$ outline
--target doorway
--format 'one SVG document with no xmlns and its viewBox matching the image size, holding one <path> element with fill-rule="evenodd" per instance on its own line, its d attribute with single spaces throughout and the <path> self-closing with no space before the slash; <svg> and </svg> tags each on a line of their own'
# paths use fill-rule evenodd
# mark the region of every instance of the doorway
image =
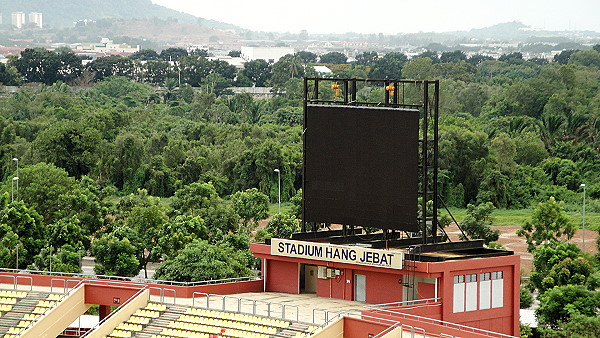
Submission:
<svg viewBox="0 0 600 338">
<path fill-rule="evenodd" d="M 301 275 L 301 284 L 303 288 L 303 293 L 316 293 L 318 271 L 318 267 L 313 265 L 308 265 L 302 264 Z"/>
<path fill-rule="evenodd" d="M 354 276 L 354 286 L 355 284 L 354 293 L 354 300 L 356 301 L 365 302 L 366 300 L 366 275 L 356 274 Z"/>
</svg>

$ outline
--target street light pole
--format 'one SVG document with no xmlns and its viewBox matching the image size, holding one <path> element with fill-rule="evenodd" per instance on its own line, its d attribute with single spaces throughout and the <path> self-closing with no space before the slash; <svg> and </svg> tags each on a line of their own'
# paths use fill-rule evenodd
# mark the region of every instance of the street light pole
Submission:
<svg viewBox="0 0 600 338">
<path fill-rule="evenodd" d="M 584 184 L 582 184 L 579 186 L 583 188 L 583 196 L 582 215 L 582 251 L 585 252 L 585 206 L 586 189 L 586 185 Z"/>
<path fill-rule="evenodd" d="M 11 202 L 14 202 L 14 183 L 17 182 L 17 186 L 18 188 L 18 183 L 19 177 L 14 177 L 12 178 L 11 193 Z"/>
<path fill-rule="evenodd" d="M 16 162 L 16 177 L 19 177 L 19 162 L 18 158 L 14 157 L 16 158 L 11 159 Z M 18 180 L 17 180 L 16 184 L 17 200 L 18 198 L 18 191 L 19 189 L 18 184 Z"/>
<path fill-rule="evenodd" d="M 278 173 L 278 212 L 280 215 L 281 211 L 281 173 L 279 169 L 278 168 L 273 170 L 273 171 Z"/>
</svg>

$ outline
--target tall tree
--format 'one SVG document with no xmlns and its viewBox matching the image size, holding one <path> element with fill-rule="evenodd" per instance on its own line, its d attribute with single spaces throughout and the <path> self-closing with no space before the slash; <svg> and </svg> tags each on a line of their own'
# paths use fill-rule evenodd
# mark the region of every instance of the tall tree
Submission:
<svg viewBox="0 0 600 338">
<path fill-rule="evenodd" d="M 249 78 L 253 82 L 256 87 L 264 87 L 269 79 L 271 78 L 271 74 L 272 66 L 262 59 L 258 59 L 244 63 L 244 67 L 243 74 Z"/>
<path fill-rule="evenodd" d="M 51 84 L 58 80 L 58 72 L 60 65 L 59 59 L 57 54 L 42 48 L 28 48 L 21 52 L 21 57 L 11 61 L 11 65 L 15 67 L 23 77 L 25 82 L 40 82 L 46 84 Z"/>
<path fill-rule="evenodd" d="M 517 235 L 525 238 L 528 245 L 528 251 L 531 252 L 538 246 L 542 244 L 546 244 L 552 241 L 559 241 L 563 236 L 567 239 L 573 238 L 576 228 L 571 222 L 564 210 L 562 202 L 557 202 L 553 196 L 548 201 L 539 203 L 533 212 L 531 217 L 531 221 L 526 221 L 524 225 L 517 231 Z"/>
<path fill-rule="evenodd" d="M 0 218 L 0 234 L 3 239 L 0 244 L 5 247 L 0 247 L 0 256 L 3 250 L 10 255 L 16 255 L 15 249 L 19 247 L 19 267 L 28 266 L 26 265 L 33 263 L 33 257 L 36 255 L 47 245 L 48 235 L 47 227 L 43 224 L 43 219 L 33 208 L 29 207 L 21 200 L 7 203 L 8 195 L 2 196 L 3 200 L 3 209 Z M 5 257 L 0 259 L 6 262 L 9 258 Z M 4 267 L 15 266 L 13 263 Z M 12 247 L 7 247 L 4 245 L 12 245 Z"/>
<path fill-rule="evenodd" d="M 160 56 L 161 59 L 167 61 L 177 61 L 181 58 L 189 55 L 186 49 L 181 48 L 171 47 L 172 48 L 168 48 L 161 51 Z"/>
<path fill-rule="evenodd" d="M 405 54 L 398 52 L 389 52 L 382 57 L 377 59 L 373 63 L 370 71 L 368 77 L 372 79 L 398 79 L 402 77 L 402 69 L 404 65 L 408 60 L 408 58 Z"/>
<path fill-rule="evenodd" d="M 98 81 L 106 78 L 112 76 L 121 76 L 129 78 L 133 78 L 135 74 L 135 69 L 133 60 L 129 59 L 129 58 L 116 55 L 108 56 L 96 59 L 87 65 L 87 67 L 91 72 L 95 74 L 95 79 Z"/>
<path fill-rule="evenodd" d="M 557 286 L 570 285 L 586 285 L 587 282 L 594 269 L 591 262 L 584 256 L 580 248 L 575 244 L 563 241 L 540 245 L 533 252 L 533 259 L 534 271 L 531 272 L 530 281 L 531 285 L 541 294 Z"/>
<path fill-rule="evenodd" d="M 138 51 L 129 56 L 130 59 L 137 60 L 142 60 L 146 61 L 151 60 L 157 60 L 160 58 L 159 54 L 155 51 L 151 49 L 142 49 Z"/>
<path fill-rule="evenodd" d="M 319 63 L 338 64 L 345 64 L 347 60 L 347 56 L 345 54 L 338 52 L 330 52 L 320 56 L 319 61 Z"/>
<path fill-rule="evenodd" d="M 206 241 L 196 240 L 184 248 L 179 255 L 162 263 L 158 268 L 154 276 L 157 279 L 170 280 L 184 282 L 192 282 L 249 276 L 252 274 L 247 257 L 241 251 L 237 251 L 229 247 L 220 246 L 208 244 Z"/>
<path fill-rule="evenodd" d="M 94 127 L 73 121 L 66 121 L 59 124 L 55 124 L 40 132 L 34 142 L 33 149 L 39 160 L 43 162 L 52 163 L 59 167 L 64 168 L 68 172 L 70 176 L 80 177 L 89 173 L 96 164 L 98 160 L 98 149 L 101 143 L 101 134 Z"/>
<path fill-rule="evenodd" d="M 356 63 L 360 65 L 365 65 L 367 66 L 372 64 L 378 57 L 378 53 L 374 51 L 366 51 L 362 53 L 361 53 L 356 56 Z"/>
<path fill-rule="evenodd" d="M 232 199 L 235 211 L 242 219 L 243 224 L 243 229 L 251 231 L 258 225 L 258 221 L 267 218 L 268 214 L 268 206 L 269 200 L 268 196 L 260 192 L 255 188 L 254 188 L 243 191 L 239 191 L 232 195 Z"/>
<path fill-rule="evenodd" d="M 469 238 L 466 238 L 460 234 L 461 240 L 476 239 L 483 239 L 486 244 L 488 244 L 493 241 L 497 241 L 499 237 L 499 230 L 492 230 L 491 226 L 494 219 L 490 216 L 495 208 L 491 202 L 487 202 L 476 206 L 470 203 L 467 207 L 467 214 L 464 220 L 459 224 Z"/>
<path fill-rule="evenodd" d="M 128 238 L 120 239 L 111 234 L 107 234 L 95 239 L 92 243 L 91 251 L 95 259 L 95 265 L 94 269 L 95 273 L 103 275 L 124 276 L 137 276 L 140 264 L 137 255 L 136 247 L 132 244 Z"/>
<path fill-rule="evenodd" d="M 65 170 L 54 165 L 42 162 L 31 166 L 27 166 L 20 169 L 19 192 L 19 198 L 37 211 L 43 216 L 46 222 L 53 223 L 63 206 L 58 203 L 62 196 L 73 192 L 77 187 L 77 183 L 75 179 L 69 176 Z"/>
<path fill-rule="evenodd" d="M 304 63 L 316 63 L 317 61 L 318 56 L 314 53 L 306 51 L 300 51 L 295 54 L 297 55 L 301 58 Z"/>
<path fill-rule="evenodd" d="M 294 55 L 288 54 L 279 59 L 273 66 L 272 70 L 273 72 L 272 79 L 271 79 L 273 86 L 283 87 L 288 80 L 292 78 L 298 78 L 304 76 L 304 71 L 302 59 L 298 55 Z"/>
</svg>

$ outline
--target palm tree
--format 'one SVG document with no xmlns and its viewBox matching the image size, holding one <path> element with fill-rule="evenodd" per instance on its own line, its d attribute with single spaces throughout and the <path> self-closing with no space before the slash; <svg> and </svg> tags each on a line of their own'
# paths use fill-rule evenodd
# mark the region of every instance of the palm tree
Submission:
<svg viewBox="0 0 600 338">
<path fill-rule="evenodd" d="M 543 116 L 540 124 L 540 135 L 547 149 L 551 152 L 551 147 L 559 136 L 562 131 L 564 121 L 562 116 L 556 115 L 547 115 Z"/>
</svg>

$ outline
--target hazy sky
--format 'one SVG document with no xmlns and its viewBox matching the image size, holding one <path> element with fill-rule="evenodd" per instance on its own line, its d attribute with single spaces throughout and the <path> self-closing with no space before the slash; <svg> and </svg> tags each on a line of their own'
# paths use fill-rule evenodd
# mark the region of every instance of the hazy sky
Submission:
<svg viewBox="0 0 600 338">
<path fill-rule="evenodd" d="M 151 0 L 154 3 L 201 17 L 229 23 L 253 30 L 288 32 L 296 33 L 305 28 L 309 33 L 341 33 L 345 32 L 397 34 L 405 32 L 467 30 L 473 28 L 481 28 L 508 21 L 520 21 L 535 28 L 543 28 L 551 30 L 589 30 L 600 31 L 600 0 L 435 0 L 398 0 L 378 1 L 356 0 L 337 1 L 309 0 L 292 1 L 276 0 L 213 0 L 209 1 L 187 0 Z"/>
</svg>

